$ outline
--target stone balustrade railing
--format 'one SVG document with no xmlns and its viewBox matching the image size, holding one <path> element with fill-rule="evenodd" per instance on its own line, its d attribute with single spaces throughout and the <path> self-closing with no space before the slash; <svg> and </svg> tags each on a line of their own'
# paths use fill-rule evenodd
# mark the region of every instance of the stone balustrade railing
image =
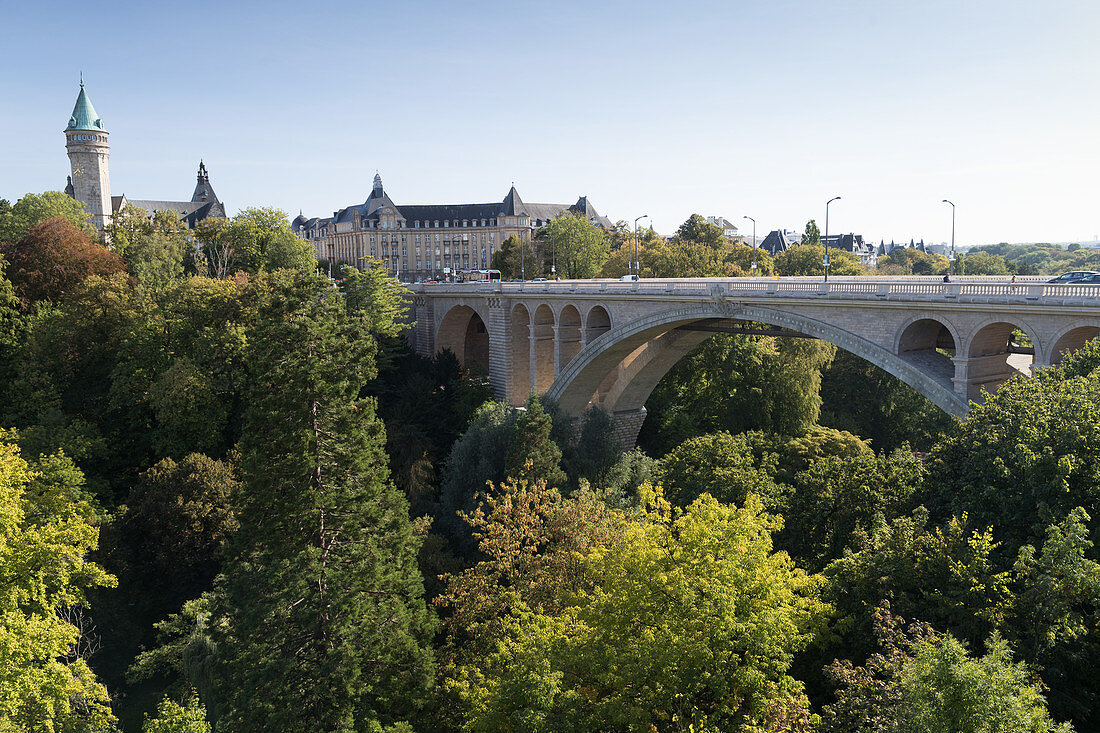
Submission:
<svg viewBox="0 0 1100 733">
<path fill-rule="evenodd" d="M 533 282 L 415 284 L 409 287 L 415 292 L 430 295 L 485 293 L 519 296 L 544 294 L 615 295 L 636 294 L 647 297 L 665 294 L 676 296 L 697 295 L 748 297 L 831 297 L 841 299 L 875 299 L 914 300 L 945 299 L 1015 302 L 1036 302 L 1100 304 L 1100 285 L 1048 284 L 1045 277 L 1017 277 L 1015 284 L 1005 277 L 959 276 L 946 283 L 938 276 L 925 277 L 833 277 L 826 282 L 821 277 L 640 279 L 635 281 L 603 280 L 564 280 Z"/>
</svg>

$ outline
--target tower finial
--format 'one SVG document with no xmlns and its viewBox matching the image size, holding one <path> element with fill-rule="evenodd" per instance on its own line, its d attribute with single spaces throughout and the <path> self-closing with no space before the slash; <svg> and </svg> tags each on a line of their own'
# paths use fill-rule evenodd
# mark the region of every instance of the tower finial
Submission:
<svg viewBox="0 0 1100 733">
<path fill-rule="evenodd" d="M 81 69 L 80 74 L 80 87 L 83 88 L 84 86 L 82 71 Z"/>
</svg>

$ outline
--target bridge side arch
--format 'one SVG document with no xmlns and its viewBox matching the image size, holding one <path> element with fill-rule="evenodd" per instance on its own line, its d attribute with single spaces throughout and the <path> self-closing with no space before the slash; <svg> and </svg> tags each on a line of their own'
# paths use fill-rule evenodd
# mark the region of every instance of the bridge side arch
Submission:
<svg viewBox="0 0 1100 733">
<path fill-rule="evenodd" d="M 1100 319 L 1084 322 L 1077 322 L 1069 325 L 1054 334 L 1049 340 L 1041 356 L 1039 352 L 1036 353 L 1036 362 L 1045 365 L 1058 365 L 1066 353 L 1083 347 L 1087 342 L 1100 335 Z"/>
<path fill-rule="evenodd" d="M 447 348 L 465 365 L 477 364 L 488 373 L 489 367 L 489 342 L 488 317 L 479 308 L 466 304 L 452 306 L 442 317 L 436 330 L 434 342 L 437 353 Z"/>
<path fill-rule="evenodd" d="M 949 380 L 933 377 L 899 356 L 876 344 L 829 324 L 794 313 L 765 307 L 747 306 L 736 309 L 710 304 L 665 311 L 640 318 L 617 326 L 585 346 L 560 374 L 548 392 L 569 415 L 581 415 L 601 383 L 630 355 L 638 365 L 620 375 L 628 381 L 609 392 L 614 404 L 606 405 L 614 412 L 641 409 L 659 380 L 677 362 L 707 337 L 673 337 L 673 332 L 681 326 L 708 319 L 734 319 L 761 323 L 789 329 L 830 342 L 882 368 L 911 386 L 949 414 L 960 416 L 966 413 L 967 403 L 955 393 Z M 645 345 L 659 339 L 663 341 L 661 353 L 655 352 L 643 361 L 638 359 L 649 349 Z"/>
</svg>

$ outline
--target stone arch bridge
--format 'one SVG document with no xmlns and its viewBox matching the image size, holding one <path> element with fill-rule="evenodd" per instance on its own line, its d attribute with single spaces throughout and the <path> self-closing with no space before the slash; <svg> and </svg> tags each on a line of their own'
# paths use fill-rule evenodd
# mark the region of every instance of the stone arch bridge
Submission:
<svg viewBox="0 0 1100 733">
<path fill-rule="evenodd" d="M 425 356 L 448 348 L 464 363 L 485 369 L 498 396 L 515 405 L 522 404 L 531 390 L 552 395 L 567 413 L 579 418 L 589 405 L 598 405 L 614 415 L 622 442 L 632 445 L 645 417 L 645 401 L 660 379 L 677 361 L 716 332 L 750 332 L 823 339 L 870 361 L 908 384 L 951 415 L 959 416 L 1010 377 L 1057 363 L 1064 354 L 1100 334 L 1100 287 L 1044 283 L 1040 279 L 961 277 L 948 284 L 937 278 L 861 278 L 814 278 L 646 279 L 634 282 L 592 280 L 509 283 L 424 284 L 411 286 L 415 326 L 409 336 L 416 350 Z"/>
</svg>

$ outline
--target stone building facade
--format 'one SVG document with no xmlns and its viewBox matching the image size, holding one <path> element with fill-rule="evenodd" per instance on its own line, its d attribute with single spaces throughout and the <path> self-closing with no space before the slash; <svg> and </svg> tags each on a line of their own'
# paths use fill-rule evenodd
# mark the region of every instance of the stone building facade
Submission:
<svg viewBox="0 0 1100 733">
<path fill-rule="evenodd" d="M 200 161 L 196 188 L 190 201 L 130 199 L 124 195 L 112 196 L 109 172 L 110 145 L 108 139 L 109 134 L 91 103 L 81 79 L 78 97 L 65 131 L 67 152 L 72 170 L 64 192 L 84 204 L 95 227 L 101 233 L 107 228 L 113 215 L 128 203 L 146 210 L 150 216 L 157 211 L 174 211 L 189 228 L 206 217 L 226 218 L 226 210 L 212 189 L 204 163 Z"/>
<path fill-rule="evenodd" d="M 391 275 L 405 281 L 440 279 L 452 271 L 489 269 L 493 255 L 512 234 L 528 241 L 536 230 L 558 216 L 568 213 L 580 215 L 598 226 L 611 228 L 611 222 L 595 210 L 585 197 L 580 197 L 575 204 L 541 204 L 524 202 L 513 185 L 501 202 L 479 204 L 397 205 L 384 190 L 380 175 L 375 174 L 371 194 L 364 203 L 345 207 L 327 218 L 308 218 L 301 214 L 292 221 L 292 228 L 296 235 L 313 243 L 318 259 L 334 267 L 343 263 L 360 267 L 364 259 L 371 258 L 384 262 Z"/>
</svg>

